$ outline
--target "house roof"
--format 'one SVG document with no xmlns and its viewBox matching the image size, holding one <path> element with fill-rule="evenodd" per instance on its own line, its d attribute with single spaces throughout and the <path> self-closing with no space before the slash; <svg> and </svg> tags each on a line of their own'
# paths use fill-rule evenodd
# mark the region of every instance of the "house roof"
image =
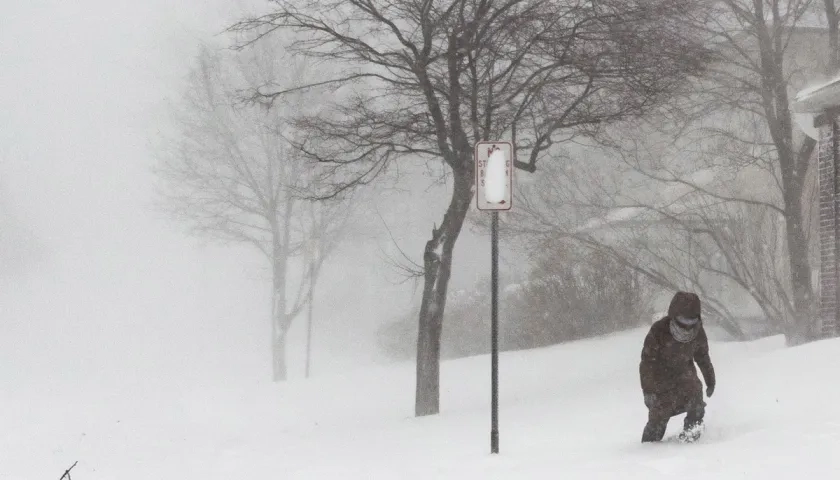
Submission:
<svg viewBox="0 0 840 480">
<path fill-rule="evenodd" d="M 826 81 L 802 90 L 796 96 L 794 102 L 794 110 L 798 112 L 818 112 L 833 107 L 840 106 L 840 75 Z"/>
</svg>

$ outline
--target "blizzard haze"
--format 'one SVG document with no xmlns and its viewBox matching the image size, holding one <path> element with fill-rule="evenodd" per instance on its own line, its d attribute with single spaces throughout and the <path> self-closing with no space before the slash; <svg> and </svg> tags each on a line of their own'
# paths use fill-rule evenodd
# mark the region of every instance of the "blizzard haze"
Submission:
<svg viewBox="0 0 840 480">
<path fill-rule="evenodd" d="M 0 22 L 0 162 L 0 186 L 4 203 L 0 208 L 14 219 L 18 234 L 6 233 L 3 247 L 27 258 L 27 264 L 2 274 L 0 338 L 1 373 L 5 382 L 41 384 L 46 378 L 71 382 L 141 382 L 169 376 L 186 382 L 268 378 L 268 286 L 261 262 L 244 248 L 209 245 L 188 237 L 153 208 L 152 160 L 149 145 L 166 98 L 182 86 L 182 80 L 200 42 L 219 32 L 238 10 L 226 2 L 203 2 L 192 7 L 176 2 L 33 1 L 9 3 Z M 348 347 L 342 358 L 313 365 L 321 369 L 347 363 L 354 350 Z"/>
<path fill-rule="evenodd" d="M 154 208 L 153 141 L 167 119 L 166 102 L 178 96 L 201 42 L 220 44 L 219 32 L 244 11 L 239 2 L 204 2 L 193 6 L 156 0 L 147 2 L 87 2 L 32 1 L 10 4 L 0 22 L 0 195 L 4 224 L 0 304 L 0 376 L 19 385 L 49 382 L 146 383 L 164 379 L 215 384 L 236 379 L 260 382 L 270 378 L 269 321 L 270 275 L 262 260 L 246 247 L 221 245 L 185 235 L 183 229 Z M 411 285 L 394 286 L 394 276 L 383 275 L 382 251 L 394 251 L 389 239 L 380 238 L 361 249 L 364 255 L 335 254 L 327 263 L 315 294 L 326 293 L 317 301 L 313 374 L 336 373 L 386 361 L 375 346 L 376 326 L 405 312 L 416 299 Z M 389 225 L 403 250 L 419 255 L 426 235 L 443 210 L 445 200 L 404 204 L 385 198 L 383 217 L 409 219 Z M 290 377 L 300 376 L 302 370 L 304 314 L 293 325 L 289 341 Z M 481 260 L 485 271 L 489 248 L 486 239 L 471 249 L 469 232 L 464 233 L 456 262 L 467 265 Z M 472 269 L 454 275 L 453 285 L 475 281 Z M 351 291 L 342 273 L 352 270 L 356 281 Z M 424 179 L 416 192 L 427 192 L 429 180 Z"/>
<path fill-rule="evenodd" d="M 251 297 L 260 294 L 256 283 L 249 285 L 235 257 L 239 252 L 197 248 L 162 222 L 150 208 L 151 194 L 150 158 L 146 147 L 158 102 L 177 81 L 177 66 L 188 60 L 191 48 L 186 40 L 218 27 L 226 12 L 203 7 L 200 14 L 165 2 L 74 2 L 38 1 L 12 3 L 0 26 L 3 66 L 0 70 L 2 186 L 12 205 L 5 205 L 32 233 L 39 249 L 26 270 L 2 279 L 2 375 L 15 382 L 42 382 L 44 377 L 74 381 L 138 380 L 165 374 L 206 377 L 250 362 L 245 346 L 259 325 L 242 319 L 236 329 L 230 319 L 250 316 Z M 25 248 L 30 245 L 17 243 L 13 248 Z"/>
<path fill-rule="evenodd" d="M 192 236 L 157 206 L 156 144 L 173 126 L 170 106 L 179 102 L 201 47 L 229 44 L 222 31 L 253 8 L 277 5 L 263 0 L 185 2 L 110 0 L 6 2 L 0 21 L 0 385 L 0 426 L 0 479 L 56 478 L 76 460 L 75 480 L 113 479 L 402 478 L 616 478 L 623 470 L 625 478 L 765 478 L 772 472 L 826 479 L 837 472 L 840 425 L 827 415 L 840 401 L 840 388 L 825 379 L 836 377 L 840 339 L 813 336 L 792 306 L 792 278 L 820 277 L 819 183 L 812 167 L 804 189 L 785 196 L 774 165 L 757 175 L 747 166 L 728 178 L 709 167 L 733 147 L 730 167 L 745 163 L 740 143 L 702 150 L 715 139 L 686 137 L 659 145 L 655 133 L 629 121 L 612 133 L 643 143 L 636 173 L 581 136 L 561 137 L 542 161 L 536 174 L 514 174 L 515 208 L 501 216 L 500 411 L 502 456 L 489 456 L 490 399 L 489 315 L 490 217 L 470 206 L 462 230 L 448 229 L 464 212 L 472 170 L 447 167 L 432 147 L 431 159 L 401 157 L 358 202 L 354 233 L 327 258 L 315 288 L 312 378 L 303 380 L 307 310 L 293 320 L 287 339 L 288 380 L 272 382 L 271 269 L 253 247 Z M 695 446 L 675 442 L 683 418 L 672 417 L 664 443 L 642 446 L 639 441 L 648 414 L 639 385 L 639 356 L 652 320 L 661 319 L 676 288 L 698 291 L 704 302 L 703 325 L 710 316 L 710 351 L 719 382 L 707 405 L 707 431 Z M 434 228 L 442 239 L 457 238 L 447 292 L 444 269 L 431 271 L 429 313 L 447 293 L 442 346 L 416 340 L 422 280 L 403 283 L 387 257 L 419 263 Z M 417 345 L 441 356 L 439 404 L 418 416 L 415 380 L 436 371 L 429 362 L 413 363 Z M 791 274 L 783 231 L 793 225 L 812 264 L 801 277 Z M 663 218 L 698 213 L 727 240 L 714 243 Z M 797 222 L 784 222 L 777 201 L 814 194 L 814 204 Z M 765 199 L 764 211 L 747 199 L 729 210 L 709 201 L 733 192 Z M 646 178 L 660 161 L 674 167 L 675 178 Z M 760 118 L 750 140 L 749 146 L 763 145 L 767 118 Z M 427 254 L 445 266 L 444 240 Z M 457 57 L 448 29 L 436 39 Z M 403 125 L 410 139 L 423 111 Z M 644 57 L 683 43 L 662 41 Z M 743 269 L 717 266 L 734 255 Z M 421 323 L 428 332 L 436 329 L 432 312 Z M 800 56 L 815 56 L 806 35 Z M 452 164 L 471 166 L 463 149 Z M 709 97 L 687 88 L 699 106 Z M 697 113 L 695 128 L 715 120 Z M 298 271 L 293 273 L 288 291 L 297 292 Z M 698 151 L 686 155 L 679 145 L 696 144 Z M 443 218 L 450 201 L 460 213 Z M 420 144 L 433 137 L 419 128 Z"/>
</svg>

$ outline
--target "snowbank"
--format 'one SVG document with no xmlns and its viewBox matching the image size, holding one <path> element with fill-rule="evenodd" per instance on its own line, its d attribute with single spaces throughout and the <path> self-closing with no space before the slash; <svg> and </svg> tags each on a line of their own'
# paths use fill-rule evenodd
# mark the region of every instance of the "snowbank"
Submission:
<svg viewBox="0 0 840 480">
<path fill-rule="evenodd" d="M 476 479 L 553 478 L 578 479 L 739 478 L 833 478 L 840 467 L 840 422 L 833 413 L 840 398 L 836 369 L 840 362 L 840 339 L 786 349 L 780 336 L 749 343 L 712 344 L 712 355 L 719 377 L 716 395 L 708 401 L 708 432 L 698 445 L 638 443 L 646 413 L 638 389 L 637 362 L 644 329 L 552 348 L 503 354 L 500 365 L 501 425 L 501 456 L 489 456 L 489 358 L 481 357 L 445 362 L 442 373 L 442 415 L 420 419 L 412 418 L 413 366 L 405 365 L 361 371 L 351 375 L 286 384 L 191 386 L 128 383 L 118 389 L 79 384 L 24 390 L 4 389 L 1 395 L 0 479 L 56 478 L 76 460 L 73 479 L 300 479 Z M 673 419 L 667 435 L 676 434 L 682 419 Z"/>
</svg>

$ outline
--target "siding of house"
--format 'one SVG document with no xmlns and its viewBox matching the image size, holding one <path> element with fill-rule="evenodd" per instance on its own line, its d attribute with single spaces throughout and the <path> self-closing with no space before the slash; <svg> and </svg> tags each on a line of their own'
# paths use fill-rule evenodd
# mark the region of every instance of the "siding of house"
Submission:
<svg viewBox="0 0 840 480">
<path fill-rule="evenodd" d="M 840 244 L 840 236 L 837 231 L 840 226 L 840 196 L 838 190 L 838 176 L 840 172 L 838 168 L 838 150 L 837 146 L 838 130 L 837 116 L 833 115 L 824 117 L 825 121 L 820 127 L 818 159 L 819 173 L 819 238 L 820 242 L 819 307 L 819 333 L 823 336 L 834 336 L 838 334 L 838 275 L 837 260 Z"/>
</svg>

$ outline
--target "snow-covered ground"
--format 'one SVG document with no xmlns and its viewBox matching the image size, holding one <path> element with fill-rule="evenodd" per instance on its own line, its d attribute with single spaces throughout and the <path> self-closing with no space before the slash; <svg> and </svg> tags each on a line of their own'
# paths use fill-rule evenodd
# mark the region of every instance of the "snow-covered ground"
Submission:
<svg viewBox="0 0 840 480">
<path fill-rule="evenodd" d="M 161 385 L 153 380 L 135 381 L 140 372 L 127 372 L 124 384 L 107 386 L 80 381 L 21 388 L 6 384 L 0 393 L 0 480 L 56 478 L 77 459 L 73 480 L 116 479 L 238 480 L 275 479 L 509 479 L 542 478 L 585 479 L 679 478 L 684 479 L 835 478 L 840 468 L 840 418 L 836 412 L 840 401 L 840 340 L 830 340 L 787 349 L 779 336 L 750 343 L 713 343 L 711 352 L 718 374 L 717 393 L 708 402 L 706 436 L 696 445 L 638 443 L 646 414 L 638 387 L 637 362 L 644 329 L 607 337 L 539 350 L 504 354 L 501 360 L 501 455 L 489 455 L 489 359 L 483 356 L 444 363 L 442 374 L 442 414 L 418 420 L 412 417 L 413 367 L 408 364 L 362 371 L 337 378 L 325 377 L 283 385 L 234 383 L 211 386 Z M 670 423 L 668 436 L 679 432 L 680 417 Z"/>
</svg>

